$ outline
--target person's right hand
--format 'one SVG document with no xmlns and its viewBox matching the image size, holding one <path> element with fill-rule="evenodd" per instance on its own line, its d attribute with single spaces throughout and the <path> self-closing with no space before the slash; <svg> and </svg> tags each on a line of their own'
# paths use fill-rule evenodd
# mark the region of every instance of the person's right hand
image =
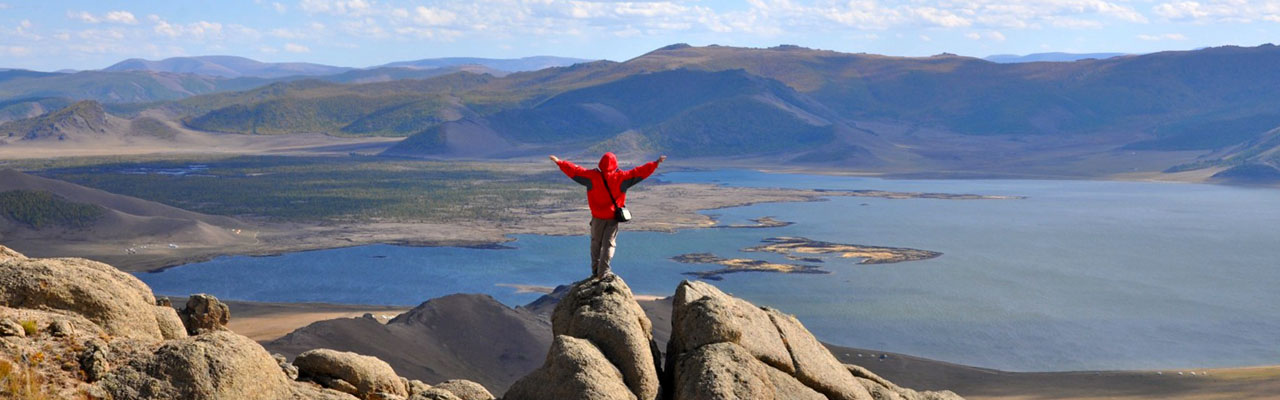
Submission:
<svg viewBox="0 0 1280 400">
<path fill-rule="evenodd" d="M 667 156 L 663 155 L 662 155 L 657 159 L 657 163 L 661 164 L 663 162 L 666 160 Z"/>
<path fill-rule="evenodd" d="M 561 161 L 554 155 L 550 155 L 549 157 L 551 161 L 559 163 L 557 162 Z"/>
</svg>

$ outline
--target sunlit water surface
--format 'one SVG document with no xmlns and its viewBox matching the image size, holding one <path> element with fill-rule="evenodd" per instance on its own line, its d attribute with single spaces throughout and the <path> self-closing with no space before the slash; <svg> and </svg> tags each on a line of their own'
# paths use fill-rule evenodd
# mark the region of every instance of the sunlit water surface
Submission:
<svg viewBox="0 0 1280 400">
<path fill-rule="evenodd" d="M 663 174 L 660 179 L 673 182 L 705 182 L 736 186 L 943 192 L 1028 196 L 1022 200 L 948 200 L 833 197 L 823 202 L 766 204 L 709 211 L 727 225 L 766 215 L 796 223 L 787 227 L 759 229 L 697 229 L 673 234 L 622 231 L 614 268 L 637 293 L 668 295 L 687 271 L 718 268 L 670 262 L 672 256 L 694 252 L 786 262 L 781 256 L 739 251 L 772 236 L 799 236 L 825 241 L 934 250 L 945 254 L 932 260 L 883 265 L 859 265 L 837 258 L 821 265 L 830 275 L 754 273 L 730 274 L 715 285 L 738 296 L 794 314 L 824 341 L 1005 370 L 1155 369 L 1280 364 L 1280 190 L 1204 185 L 1119 182 L 1007 180 L 894 180 L 722 170 Z M 459 292 L 485 293 L 514 306 L 537 298 L 496 284 L 561 285 L 587 274 L 587 238 L 519 235 L 509 249 L 423 248 L 376 245 L 258 257 L 232 256 L 138 276 L 160 293 L 183 295 L 201 291 L 229 299 L 283 302 L 322 302 L 414 305 L 433 297 Z M 634 204 L 636 218 L 645 218 L 645 206 Z"/>
</svg>

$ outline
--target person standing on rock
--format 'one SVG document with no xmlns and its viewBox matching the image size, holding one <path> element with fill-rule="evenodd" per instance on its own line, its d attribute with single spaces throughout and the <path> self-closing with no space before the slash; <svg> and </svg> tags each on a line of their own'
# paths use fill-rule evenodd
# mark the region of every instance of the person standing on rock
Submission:
<svg viewBox="0 0 1280 400">
<path fill-rule="evenodd" d="M 588 170 L 569 161 L 560 159 L 551 154 L 550 159 L 557 164 L 563 173 L 576 182 L 586 187 L 588 202 L 592 216 L 590 249 L 592 276 L 596 278 L 604 277 L 611 271 L 610 262 L 615 252 L 616 240 L 620 222 L 625 222 L 630 219 L 630 214 L 625 209 L 626 191 L 652 174 L 660 164 L 667 159 L 665 155 L 652 162 L 624 171 L 618 170 L 616 156 L 611 152 L 607 152 L 601 158 L 596 169 Z"/>
</svg>

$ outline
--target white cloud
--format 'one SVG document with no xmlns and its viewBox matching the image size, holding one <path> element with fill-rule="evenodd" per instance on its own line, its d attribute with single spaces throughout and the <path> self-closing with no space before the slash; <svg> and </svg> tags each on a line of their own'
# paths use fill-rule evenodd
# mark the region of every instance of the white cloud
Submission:
<svg viewBox="0 0 1280 400">
<path fill-rule="evenodd" d="M 1210 15 L 1207 11 L 1203 9 L 1200 3 L 1193 1 L 1182 1 L 1180 2 L 1173 2 L 1156 5 L 1152 10 L 1158 15 L 1172 19 L 1189 19 L 1202 18 Z"/>
<path fill-rule="evenodd" d="M 11 7 L 9 4 L 5 3 L 0 3 L 0 10 L 11 8 Z"/>
<path fill-rule="evenodd" d="M 305 46 L 293 43 L 287 43 L 284 45 L 284 49 L 286 52 L 297 53 L 304 53 L 311 52 L 309 48 Z"/>
<path fill-rule="evenodd" d="M 909 10 L 915 17 L 929 24 L 947 28 L 966 27 L 972 25 L 971 21 L 965 18 L 961 17 L 950 11 L 929 7 L 922 7 Z"/>
<path fill-rule="evenodd" d="M 221 37 L 223 32 L 223 26 L 221 23 L 205 21 L 199 21 L 187 24 L 171 23 L 154 14 L 147 17 L 153 24 L 153 31 L 161 35 L 171 38 L 177 38 L 181 37 L 195 39 L 204 39 Z"/>
<path fill-rule="evenodd" d="M 276 12 L 281 13 L 281 14 L 286 13 L 288 7 L 281 3 L 277 2 L 272 2 L 272 6 Z"/>
<path fill-rule="evenodd" d="M 102 41 L 103 40 L 120 40 L 125 38 L 125 33 L 117 29 L 90 29 L 77 32 L 76 36 L 81 39 Z"/>
<path fill-rule="evenodd" d="M 322 13 L 327 14 L 343 16 L 361 16 L 373 12 L 372 3 L 365 0 L 300 0 L 298 7 L 305 12 L 311 14 L 318 14 Z"/>
<path fill-rule="evenodd" d="M 1172 40 L 1177 41 L 1186 40 L 1187 38 L 1185 35 L 1177 33 L 1169 33 L 1165 34 L 1155 35 L 1144 34 L 1138 35 L 1137 38 L 1141 40 L 1150 41 L 1161 41 Z"/>
<path fill-rule="evenodd" d="M 1197 23 L 1248 23 L 1261 21 L 1280 22 L 1280 1 L 1274 0 L 1205 0 L 1203 1 L 1179 1 L 1165 2 L 1155 5 L 1152 9 L 1155 14 L 1170 20 Z"/>
<path fill-rule="evenodd" d="M 297 31 L 284 28 L 277 28 L 270 31 L 269 35 L 279 38 L 288 39 L 297 39 L 302 38 L 307 36 L 304 32 Z"/>
<path fill-rule="evenodd" d="M 1006 40 L 1006 36 L 1002 33 L 998 31 L 989 31 L 985 32 L 970 32 L 965 34 L 965 37 L 972 40 L 984 40 L 994 41 L 998 42 Z"/>
<path fill-rule="evenodd" d="M 414 21 L 420 24 L 425 25 L 433 26 L 450 24 L 457 19 L 457 13 L 447 10 L 434 9 L 420 6 L 415 8 L 413 17 Z"/>
<path fill-rule="evenodd" d="M 85 11 L 76 12 L 68 11 L 67 16 L 72 19 L 95 24 L 105 22 L 131 25 L 139 23 L 133 13 L 126 11 L 118 10 L 116 11 L 110 11 L 102 15 L 95 15 Z"/>
<path fill-rule="evenodd" d="M 273 47 L 268 46 L 264 46 L 264 47 L 259 48 L 259 52 L 265 54 L 274 54 L 279 52 L 279 50 Z"/>
<path fill-rule="evenodd" d="M 0 54 L 11 56 L 18 57 L 26 56 L 30 54 L 30 49 L 26 47 L 20 46 L 10 46 L 0 45 Z"/>
<path fill-rule="evenodd" d="M 72 12 L 68 11 L 68 18 L 75 19 L 88 23 L 98 23 L 102 21 L 99 18 L 90 13 L 86 12 Z"/>
<path fill-rule="evenodd" d="M 103 19 L 106 21 L 111 22 L 130 25 L 137 24 L 138 22 L 134 15 L 127 11 L 111 11 L 106 13 Z"/>
</svg>

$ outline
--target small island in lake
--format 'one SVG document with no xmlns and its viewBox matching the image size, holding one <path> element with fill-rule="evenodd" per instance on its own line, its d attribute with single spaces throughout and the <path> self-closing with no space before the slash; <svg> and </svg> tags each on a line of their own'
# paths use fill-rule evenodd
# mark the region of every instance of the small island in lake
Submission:
<svg viewBox="0 0 1280 400">
<path fill-rule="evenodd" d="M 739 272 L 769 272 L 792 273 L 809 273 L 826 274 L 831 272 L 822 270 L 815 266 L 774 263 L 761 260 L 735 258 L 731 259 L 719 257 L 710 253 L 691 253 L 673 257 L 672 260 L 683 263 L 698 264 L 716 264 L 726 267 L 721 269 L 710 271 L 699 271 L 685 272 L 685 274 L 708 280 L 721 280 L 724 274 Z"/>
<path fill-rule="evenodd" d="M 797 237 L 775 237 L 762 240 L 765 244 L 742 249 L 749 252 L 770 252 L 779 254 L 791 260 L 813 263 L 825 262 L 820 258 L 799 254 L 838 254 L 842 258 L 862 258 L 857 264 L 885 264 L 930 259 L 943 255 L 939 252 L 907 248 L 870 246 L 825 242 Z M 692 253 L 671 257 L 674 261 L 692 264 L 716 264 L 726 268 L 709 271 L 691 271 L 684 274 L 710 280 L 721 280 L 724 274 L 740 272 L 816 273 L 825 274 L 830 272 L 813 265 L 801 265 L 769 262 L 764 260 L 740 258 L 723 258 L 710 253 Z"/>
<path fill-rule="evenodd" d="M 885 264 L 929 259 L 941 256 L 940 252 L 907 248 L 868 246 L 852 244 L 843 244 L 819 241 L 798 237 L 776 237 L 764 239 L 765 244 L 744 249 L 749 252 L 770 252 L 780 254 L 792 259 L 797 259 L 798 254 L 833 254 L 838 253 L 843 258 L 862 258 L 861 264 Z"/>
<path fill-rule="evenodd" d="M 933 199 L 956 200 L 1017 200 L 1026 199 L 1026 196 L 1008 195 L 990 195 L 968 194 L 939 193 L 927 192 L 898 192 L 879 190 L 842 190 L 814 189 L 818 192 L 823 192 L 853 197 L 869 197 L 891 199 Z"/>
<path fill-rule="evenodd" d="M 729 228 L 771 228 L 788 226 L 794 224 L 793 222 L 778 220 L 769 216 L 766 216 L 748 220 L 754 223 L 752 224 L 735 224 L 726 226 Z"/>
</svg>

